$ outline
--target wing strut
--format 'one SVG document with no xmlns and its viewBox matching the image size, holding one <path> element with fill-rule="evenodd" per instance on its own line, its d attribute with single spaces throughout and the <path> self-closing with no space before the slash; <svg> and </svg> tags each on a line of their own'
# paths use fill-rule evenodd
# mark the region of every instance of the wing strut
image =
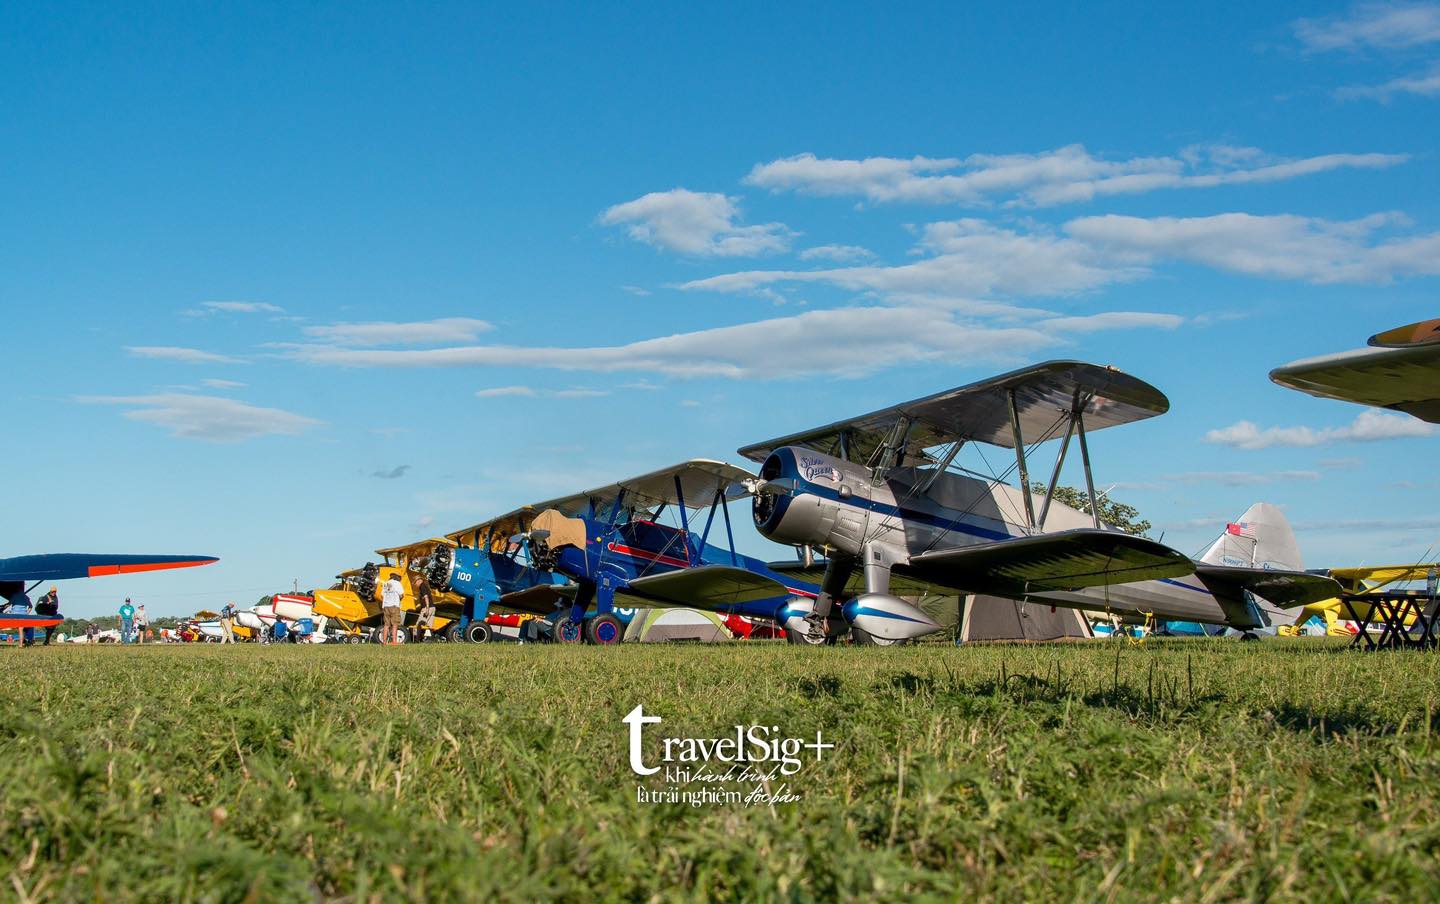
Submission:
<svg viewBox="0 0 1440 904">
<path fill-rule="evenodd" d="M 1039 517 L 1038 526 L 1043 530 L 1068 449 L 1068 445 L 1075 430 L 1076 421 L 1080 408 L 1078 392 L 1067 422 L 1067 431 L 1063 440 L 1049 481 Z"/>
<path fill-rule="evenodd" d="M 1036 525 L 1035 515 L 1021 428 L 1015 389 L 1007 389 L 1013 443 L 1015 448 L 1019 480 L 1021 485 L 1028 528 L 1033 530 Z"/>
<path fill-rule="evenodd" d="M 1101 529 L 1101 524 L 1094 484 L 1083 416 L 1083 411 L 1077 411 L 1076 418 L 1079 445 L 1081 452 L 1087 492 L 1092 516 L 1092 521 L 1096 530 Z"/>
</svg>

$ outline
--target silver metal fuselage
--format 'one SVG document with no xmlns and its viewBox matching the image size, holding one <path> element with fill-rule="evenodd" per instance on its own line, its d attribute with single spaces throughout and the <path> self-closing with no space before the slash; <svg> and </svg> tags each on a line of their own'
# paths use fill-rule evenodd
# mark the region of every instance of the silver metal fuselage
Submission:
<svg viewBox="0 0 1440 904">
<path fill-rule="evenodd" d="M 1043 525 L 1032 530 L 1025 524 L 1025 498 L 1018 488 L 949 471 L 900 467 L 874 483 L 868 468 L 804 448 L 790 447 L 776 451 L 786 473 L 761 473 L 761 479 L 793 478 L 787 498 L 778 503 L 768 519 L 756 508 L 757 529 L 769 539 L 786 544 L 820 547 L 867 565 L 877 559 L 899 565 L 923 553 L 1071 529 L 1096 527 L 1093 517 L 1052 499 Z M 1034 593 L 1019 598 L 1051 605 L 1110 612 L 1128 618 L 1232 624 L 1222 605 L 1194 574 L 1178 578 L 1109 585 L 1075 591 Z M 872 570 L 866 567 L 867 592 L 888 592 L 873 585 Z M 1271 614 L 1282 612 L 1256 598 L 1258 607 Z"/>
</svg>

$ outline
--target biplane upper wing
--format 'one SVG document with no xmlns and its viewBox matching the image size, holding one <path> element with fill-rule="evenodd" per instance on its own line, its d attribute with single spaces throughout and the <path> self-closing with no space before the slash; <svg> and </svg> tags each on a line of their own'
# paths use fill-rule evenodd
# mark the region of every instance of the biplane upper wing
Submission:
<svg viewBox="0 0 1440 904">
<path fill-rule="evenodd" d="M 1335 579 L 1346 590 L 1353 592 L 1360 592 L 1380 586 L 1411 581 L 1427 579 L 1431 571 L 1440 571 L 1440 562 L 1405 565 L 1368 566 L 1325 569 L 1320 573 Z"/>
<path fill-rule="evenodd" d="M 1154 541 L 1116 531 L 1086 528 L 928 552 L 912 557 L 908 564 L 896 564 L 894 571 L 963 593 L 990 593 L 1007 596 L 1053 591 L 1070 591 L 1098 586 L 1177 577 L 1193 573 L 1197 567 L 1186 555 Z"/>
<path fill-rule="evenodd" d="M 1372 347 L 1296 361 L 1270 371 L 1272 382 L 1312 395 L 1401 411 L 1431 423 L 1440 423 L 1440 320 L 1432 320 L 1380 333 L 1370 339 Z"/>
<path fill-rule="evenodd" d="M 61 580 L 119 574 L 127 574 L 206 565 L 218 561 L 217 557 L 189 555 L 153 555 L 85 554 L 72 553 L 31 555 L 0 559 L 0 582 Z"/>
<path fill-rule="evenodd" d="M 1013 448 L 1010 401 L 1012 391 L 1024 442 L 1029 443 L 1054 435 L 1064 417 L 1079 401 L 1088 432 L 1149 418 L 1166 412 L 1170 405 L 1165 395 L 1152 385 L 1112 368 L 1065 360 L 1047 362 L 828 425 L 744 447 L 739 454 L 756 461 L 764 461 L 774 449 L 785 446 L 802 446 L 855 461 L 866 462 L 890 435 L 898 418 L 905 417 L 912 423 L 906 444 L 913 449 L 924 449 L 961 439 Z"/>
<path fill-rule="evenodd" d="M 662 504 L 677 505 L 683 502 L 688 508 L 705 507 L 714 503 L 717 493 L 723 493 L 728 498 L 741 495 L 743 483 L 756 477 L 751 472 L 721 461 L 704 459 L 693 459 L 672 466 L 596 488 L 545 504 L 546 508 L 556 508 L 563 511 L 588 508 L 592 501 L 597 511 L 616 500 L 623 491 L 626 503 L 639 508 L 655 508 Z"/>
<path fill-rule="evenodd" d="M 374 550 L 377 554 L 388 559 L 392 556 L 398 556 L 404 553 L 407 558 L 412 557 L 417 553 L 427 554 L 436 547 L 444 545 L 455 546 L 457 541 L 449 538 L 430 538 L 412 542 L 407 544 Z"/>
<path fill-rule="evenodd" d="M 1281 608 L 1296 608 L 1336 597 L 1343 589 L 1335 579 L 1307 572 L 1206 564 L 1202 563 L 1195 566 L 1195 574 L 1221 603 L 1243 596 L 1242 591 L 1248 591 Z"/>
</svg>

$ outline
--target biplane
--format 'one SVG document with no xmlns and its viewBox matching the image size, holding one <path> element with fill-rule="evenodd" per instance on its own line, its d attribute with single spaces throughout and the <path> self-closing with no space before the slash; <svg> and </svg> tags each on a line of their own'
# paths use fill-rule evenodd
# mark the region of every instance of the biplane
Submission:
<svg viewBox="0 0 1440 904">
<path fill-rule="evenodd" d="M 1325 569 L 1319 572 L 1339 582 L 1342 593 L 1338 596 L 1307 605 L 1295 622 L 1299 626 L 1314 616 L 1323 619 L 1329 635 L 1350 635 L 1353 629 L 1345 624 L 1380 623 L 1371 600 L 1384 589 L 1397 585 L 1424 581 L 1428 587 L 1433 587 L 1440 572 L 1440 563 L 1419 563 L 1410 565 L 1366 566 Z M 1408 626 L 1424 613 L 1418 609 L 1407 613 L 1399 619 L 1402 626 Z"/>
<path fill-rule="evenodd" d="M 685 607 L 774 620 L 781 623 L 807 611 L 819 588 L 806 582 L 784 577 L 765 562 L 736 552 L 728 502 L 746 497 L 755 478 L 749 471 L 722 462 L 697 459 L 534 506 L 538 511 L 511 541 L 526 546 L 530 567 L 567 576 L 573 584 L 560 588 L 571 604 L 552 618 L 552 634 L 563 643 L 617 644 L 625 633 L 616 607 Z M 709 540 L 723 523 L 727 547 Z M 707 512 L 702 528 L 695 532 L 700 515 Z M 678 524 L 663 523 L 668 512 Z"/>
<path fill-rule="evenodd" d="M 54 581 L 201 566 L 217 562 L 218 558 L 207 556 L 99 554 L 61 554 L 30 555 L 0 559 L 0 596 L 6 601 L 0 608 L 0 628 L 17 628 L 21 630 L 54 627 L 62 622 L 64 616 L 35 614 L 29 594 L 39 584 Z"/>
<path fill-rule="evenodd" d="M 847 620 L 870 617 L 869 633 L 896 641 L 919 631 L 899 595 L 986 594 L 1147 618 L 1224 624 L 1249 633 L 1266 625 L 1256 597 L 1287 610 L 1335 595 L 1339 587 L 1332 579 L 1289 568 L 1198 562 L 1158 542 L 1101 524 L 1087 438 L 1094 431 L 1141 421 L 1168 412 L 1169 400 L 1152 385 L 1114 369 L 1075 361 L 1051 361 L 818 428 L 741 448 L 740 454 L 762 464 L 754 489 L 753 520 L 761 534 L 777 542 L 825 552 L 825 566 L 785 566 L 785 574 L 820 581 L 820 592 L 810 615 L 812 642 L 823 640 L 825 620 L 838 601 Z M 1072 442 L 1078 445 L 1090 510 L 1088 514 L 1058 502 L 1053 495 Z M 955 459 L 968 444 L 1011 449 L 1015 459 L 1005 473 L 985 475 L 959 466 Z M 1036 447 L 1053 439 L 1060 444 L 1043 499 L 1032 491 L 1028 460 Z M 1018 487 L 1004 482 L 1010 471 L 1017 475 Z"/>
<path fill-rule="evenodd" d="M 514 538 L 527 532 L 534 517 L 551 503 L 542 503 L 538 506 L 526 506 L 446 535 L 445 545 L 437 545 L 422 569 L 431 587 L 464 600 L 452 639 L 483 643 L 495 637 L 497 627 L 506 626 L 514 619 L 497 617 L 501 612 L 549 618 L 570 601 L 562 591 L 566 577 L 532 564 L 529 543 Z"/>
<path fill-rule="evenodd" d="M 1440 319 L 1433 319 L 1382 332 L 1368 339 L 1368 348 L 1296 361 L 1270 371 L 1272 382 L 1312 395 L 1400 411 L 1430 423 L 1440 423 Z"/>
</svg>

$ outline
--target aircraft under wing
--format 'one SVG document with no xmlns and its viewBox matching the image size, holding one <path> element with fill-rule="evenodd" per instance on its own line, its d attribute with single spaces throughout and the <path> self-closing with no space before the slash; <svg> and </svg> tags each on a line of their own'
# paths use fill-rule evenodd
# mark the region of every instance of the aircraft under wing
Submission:
<svg viewBox="0 0 1440 904">
<path fill-rule="evenodd" d="M 71 554 L 31 555 L 0 559 L 0 582 L 23 581 L 51 581 L 119 574 L 127 574 L 205 565 L 218 561 L 217 557 L 184 555 Z"/>
<path fill-rule="evenodd" d="M 1416 335 L 1429 325 L 1431 333 L 1440 333 L 1440 322 L 1430 321 L 1381 333 L 1370 340 L 1374 347 L 1296 361 L 1271 371 L 1270 377 L 1273 382 L 1311 395 L 1401 411 L 1431 423 L 1440 423 L 1440 339 Z"/>
<path fill-rule="evenodd" d="M 894 571 L 963 593 L 990 593 L 1009 597 L 1049 591 L 1070 591 L 1093 587 L 1183 576 L 1195 572 L 1195 563 L 1183 554 L 1154 541 L 1124 533 L 1085 528 L 930 552 L 913 557 L 908 564 L 894 566 Z"/>
<path fill-rule="evenodd" d="M 1012 448 L 1010 393 L 1014 393 L 1023 439 L 1028 444 L 1054 433 L 1077 400 L 1086 401 L 1083 411 L 1087 432 L 1150 418 L 1168 411 L 1169 401 L 1161 391 L 1144 381 L 1109 367 L 1064 360 L 1047 362 L 821 427 L 745 447 L 738 452 L 751 460 L 764 461 L 774 449 L 785 446 L 801 446 L 864 463 L 887 438 L 899 417 L 912 421 L 908 444 L 913 449 L 927 449 L 962 438 Z"/>
<path fill-rule="evenodd" d="M 1354 593 L 1375 589 L 1393 584 L 1426 579 L 1432 570 L 1440 570 L 1440 562 L 1403 565 L 1367 566 L 1325 569 L 1317 573 L 1336 579 L 1345 590 Z"/>
<path fill-rule="evenodd" d="M 1216 565 L 1200 563 L 1195 566 L 1195 573 L 1201 581 L 1223 605 L 1225 601 L 1243 596 L 1241 592 L 1247 590 L 1280 608 L 1296 608 L 1336 597 L 1342 590 L 1341 585 L 1332 578 L 1305 572 Z"/>
<path fill-rule="evenodd" d="M 573 586 L 553 585 L 539 585 L 502 595 L 495 605 L 510 610 L 542 616 L 549 615 L 566 602 L 571 594 L 565 591 L 573 591 Z"/>
<path fill-rule="evenodd" d="M 787 588 L 774 580 L 740 568 L 715 564 L 683 569 L 633 579 L 621 594 L 643 600 L 650 604 L 713 609 L 736 604 L 781 596 L 787 593 Z"/>
</svg>

